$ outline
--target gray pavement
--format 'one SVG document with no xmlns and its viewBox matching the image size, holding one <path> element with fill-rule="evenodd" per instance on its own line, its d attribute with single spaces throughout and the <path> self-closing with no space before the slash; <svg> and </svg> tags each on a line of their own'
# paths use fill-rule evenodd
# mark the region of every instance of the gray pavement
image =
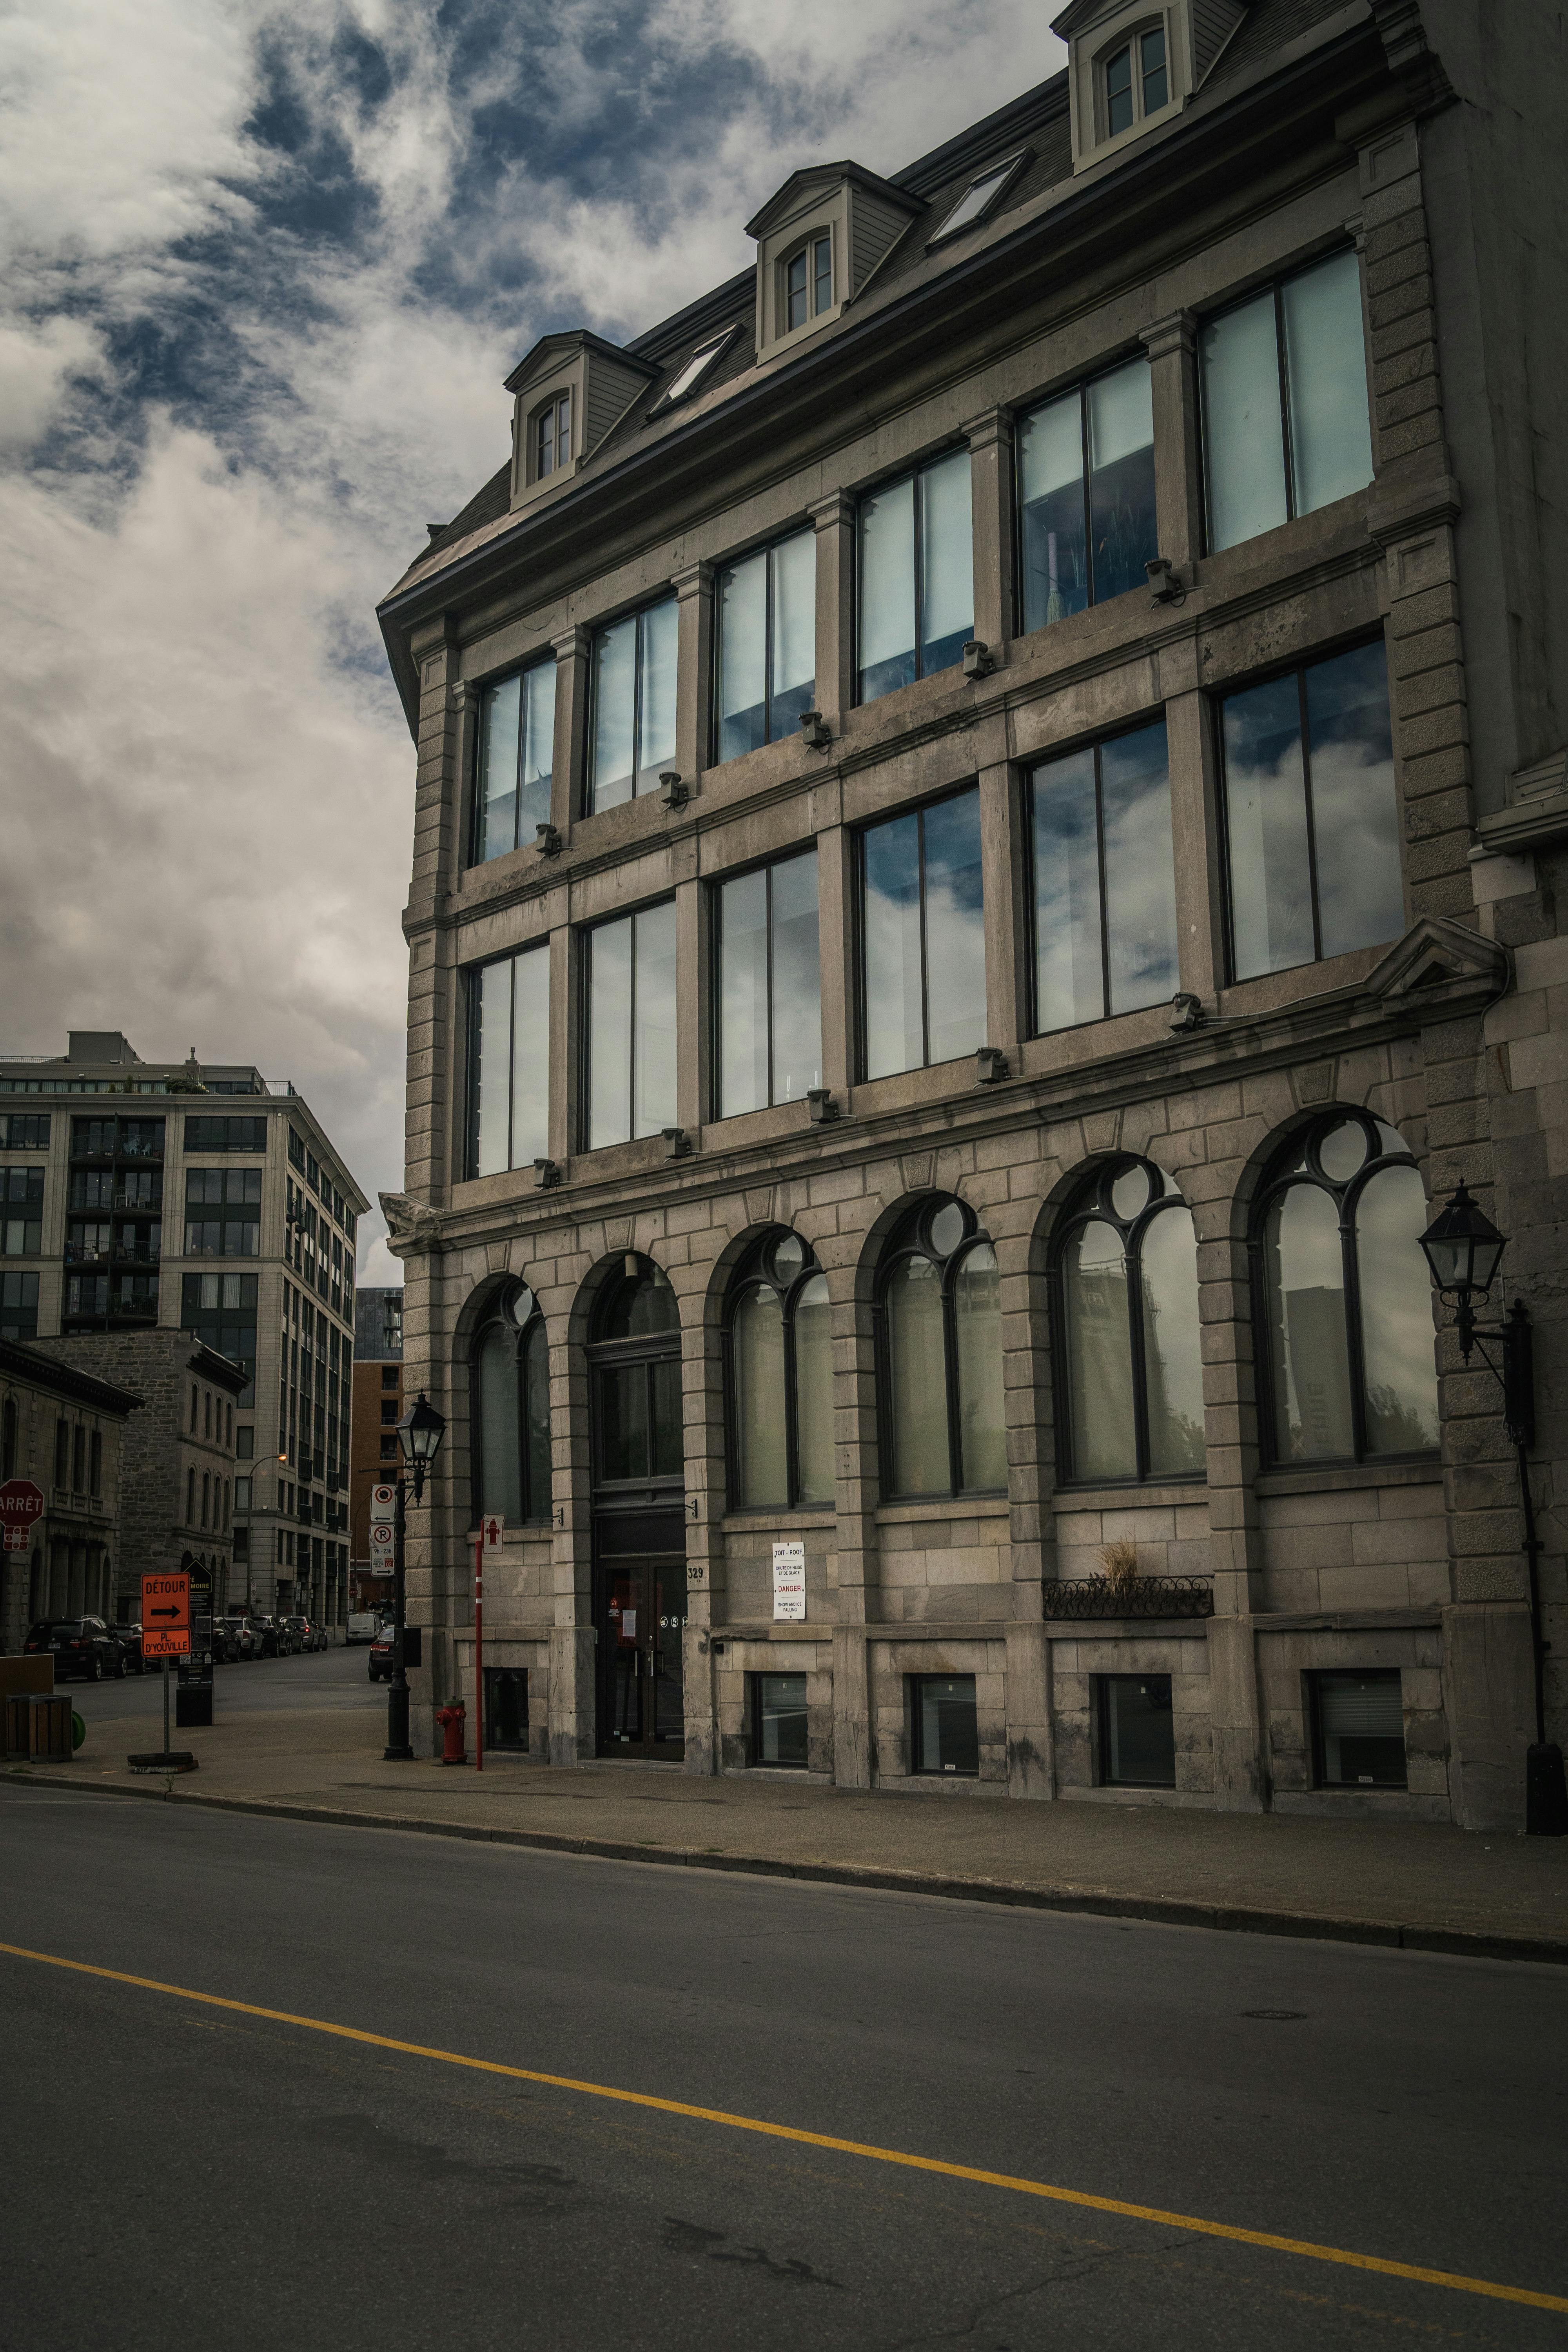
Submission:
<svg viewBox="0 0 1568 2352">
<path fill-rule="evenodd" d="M 1559 1969 L 1094 1920 L 79 1796 L 12 1783 L 0 1791 L 1 1935 L 11 1944 L 398 2039 L 1558 2296 L 1568 2295 L 1562 2119 L 1568 2093 L 1568 2017 Z M 86 2340 L 113 2352 L 386 2347 L 1269 2347 L 1269 2352 L 1428 2342 L 1528 2348 L 1562 2342 L 1563 2315 L 877 2162 L 404 2055 L 0 1953 L 0 2102 L 12 2120 L 0 2347 Z"/>
<path fill-rule="evenodd" d="M 1348 1809 L 1337 1819 L 1319 1819 L 1089 1802 L 1027 1803 L 919 1783 L 918 1790 L 842 1790 L 786 1774 L 698 1779 L 672 1766 L 593 1765 L 556 1769 L 518 1757 L 490 1757 L 485 1770 L 384 1762 L 386 1686 L 369 1683 L 364 1649 L 220 1668 L 215 1727 L 178 1735 L 199 1758 L 200 1771 L 173 1785 L 176 1807 L 218 1804 L 310 1815 L 334 1823 L 405 1824 L 458 1838 L 526 1842 L 556 1849 L 844 1880 L 1197 1923 L 1247 1927 L 1568 1959 L 1568 1842 L 1487 1836 Z M 162 1802 L 163 1785 L 131 1775 L 126 1755 L 154 1744 L 160 1682 L 153 1679 L 69 1688 L 89 1728 L 85 1745 L 68 1768 L 0 1768 L 0 1783 L 54 1778 L 71 1789 L 108 1789 Z"/>
</svg>

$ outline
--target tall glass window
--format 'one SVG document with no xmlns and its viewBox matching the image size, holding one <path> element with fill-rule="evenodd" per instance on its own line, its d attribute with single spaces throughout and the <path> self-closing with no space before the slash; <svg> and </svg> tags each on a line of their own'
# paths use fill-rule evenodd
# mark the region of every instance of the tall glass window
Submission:
<svg viewBox="0 0 1568 2352">
<path fill-rule="evenodd" d="M 721 571 L 718 582 L 717 759 L 721 762 L 795 733 L 801 714 L 813 708 L 816 691 L 816 533 L 806 529 Z"/>
<path fill-rule="evenodd" d="M 1171 999 L 1178 986 L 1173 835 L 1165 722 L 1154 724 L 1047 761 L 1034 771 L 1031 791 L 1037 1031 L 1047 1033 Z"/>
<path fill-rule="evenodd" d="M 1209 547 L 1216 552 L 1365 487 L 1373 478 L 1359 264 L 1355 251 L 1346 249 L 1205 323 L 1201 341 Z"/>
<path fill-rule="evenodd" d="M 821 1084 L 820 969 L 817 858 L 816 848 L 721 884 L 717 891 L 717 1117 L 723 1118 L 796 1099 Z"/>
<path fill-rule="evenodd" d="M 678 600 L 671 596 L 599 632 L 595 639 L 590 772 L 590 808 L 596 812 L 656 789 L 660 771 L 673 767 L 676 741 Z"/>
<path fill-rule="evenodd" d="M 468 975 L 469 1035 L 468 1069 L 469 1117 L 468 1174 L 476 1177 L 527 1166 L 548 1152 L 550 988 L 548 944 L 541 944 L 517 955 L 471 969 Z"/>
<path fill-rule="evenodd" d="M 627 1257 L 626 1270 L 607 1286 L 597 1305 L 590 1358 L 594 1391 L 595 1477 L 602 1485 L 679 1486 L 683 1469 L 679 1316 L 675 1292 L 663 1270 L 648 1260 Z"/>
<path fill-rule="evenodd" d="M 484 862 L 534 842 L 537 825 L 550 822 L 556 671 L 553 659 L 539 663 L 485 689 L 480 698 L 476 753 L 472 861 Z"/>
<path fill-rule="evenodd" d="M 1110 1160 L 1092 1176 L 1062 1229 L 1057 1250 L 1059 1357 L 1058 1391 L 1066 1405 L 1058 1426 L 1063 1477 L 1096 1482 L 1199 1476 L 1205 1465 L 1195 1235 L 1190 1213 L 1168 1178 L 1146 1160 Z"/>
<path fill-rule="evenodd" d="M 755 1246 L 738 1269 L 730 1292 L 727 1324 L 731 1499 L 738 1508 L 795 1507 L 831 1504 L 834 1498 L 830 1311 L 826 1280 L 810 1249 L 792 1232 L 771 1234 Z"/>
<path fill-rule="evenodd" d="M 970 454 L 965 447 L 863 498 L 859 507 L 858 692 L 862 704 L 957 663 L 974 629 Z"/>
<path fill-rule="evenodd" d="M 985 1043 L 985 973 L 978 788 L 973 787 L 950 798 L 868 828 L 861 837 L 861 944 L 865 1075 L 868 1079 L 958 1057 Z"/>
<path fill-rule="evenodd" d="M 472 1512 L 474 1523 L 493 1513 L 512 1523 L 547 1522 L 550 1515 L 551 1469 L 548 1345 L 544 1322 L 531 1290 L 511 1284 L 496 1298 L 476 1336 L 471 1361 Z"/>
<path fill-rule="evenodd" d="M 587 1052 L 586 1147 L 590 1150 L 658 1133 L 676 1123 L 676 919 L 674 900 L 667 900 L 589 931 L 584 938 Z"/>
<path fill-rule="evenodd" d="M 1031 631 L 1146 583 L 1145 563 L 1158 553 L 1151 377 L 1147 361 L 1141 357 L 1031 411 L 1021 422 L 1017 437 L 1021 531 L 1023 628 Z"/>
<path fill-rule="evenodd" d="M 1429 1215 L 1420 1172 L 1398 1130 L 1364 1112 L 1334 1109 L 1292 1140 L 1260 1198 L 1254 1247 L 1261 1262 L 1261 1300 L 1274 1458 L 1282 1463 L 1429 1454 L 1438 1443 L 1434 1324 L 1429 1272 L 1418 1241 Z"/>
<path fill-rule="evenodd" d="M 890 1497 L 1005 1490 L 1007 1481 L 998 1265 L 991 1242 L 968 1208 L 954 1199 L 937 1196 L 911 1213 L 895 1236 L 881 1274 L 879 1298 L 881 1329 L 881 1406 L 884 1492 Z"/>
<path fill-rule="evenodd" d="M 1221 705 L 1233 976 L 1240 980 L 1396 939 L 1405 929 L 1398 820 L 1384 649 L 1380 640 L 1226 698 Z"/>
</svg>

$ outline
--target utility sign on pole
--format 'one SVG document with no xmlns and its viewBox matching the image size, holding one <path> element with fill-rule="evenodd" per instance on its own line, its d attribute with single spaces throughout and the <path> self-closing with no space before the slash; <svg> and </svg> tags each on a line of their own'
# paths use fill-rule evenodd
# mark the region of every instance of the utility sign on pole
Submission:
<svg viewBox="0 0 1568 2352">
<path fill-rule="evenodd" d="M 188 1573 L 147 1574 L 142 1577 L 142 1613 L 143 1657 L 157 1657 L 163 1659 L 163 1755 L 166 1759 L 170 1750 L 170 1700 L 169 1661 L 172 1656 L 186 1656 L 190 1651 L 190 1579 Z"/>
<path fill-rule="evenodd" d="M 484 1748 L 483 1619 L 483 1563 L 486 1553 L 500 1553 L 505 1525 L 504 1518 L 497 1515 L 487 1515 L 481 1521 L 475 1551 L 475 1638 L 476 1700 L 476 1770 L 482 1771 Z"/>
</svg>

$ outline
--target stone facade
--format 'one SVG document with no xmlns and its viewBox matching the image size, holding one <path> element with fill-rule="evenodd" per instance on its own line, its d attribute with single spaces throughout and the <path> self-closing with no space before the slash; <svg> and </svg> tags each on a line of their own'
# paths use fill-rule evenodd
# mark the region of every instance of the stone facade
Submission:
<svg viewBox="0 0 1568 2352">
<path fill-rule="evenodd" d="M 47 1497 L 44 1514 L 33 1523 L 25 1549 L 0 1552 L 0 1654 L 20 1652 L 28 1625 L 40 1619 L 89 1613 L 111 1619 L 121 1557 L 124 1465 L 129 1420 L 138 1411 L 139 1398 L 125 1389 L 54 1362 L 43 1351 L 0 1339 L 0 1480 L 31 1480 Z"/>
<path fill-rule="evenodd" d="M 688 408 L 640 405 L 562 486 L 513 514 L 505 469 L 416 563 L 382 611 L 416 744 L 405 1195 L 389 1201 L 410 1371 L 449 1421 L 435 1486 L 411 1528 L 410 1617 L 426 1629 L 415 1732 L 472 1671 L 470 1348 L 503 1285 L 527 1284 L 549 1335 L 550 1518 L 514 1529 L 487 1582 L 486 1662 L 528 1670 L 532 1751 L 570 1762 L 601 1745 L 590 1341 L 595 1301 L 631 1254 L 661 1268 L 679 1300 L 686 1546 L 684 1757 L 694 1772 L 752 1769 L 751 1675 L 805 1675 L 808 1767 L 844 1784 L 1451 1819 L 1488 1829 L 1522 1826 L 1524 1748 L 1534 1735 L 1531 1635 L 1517 1476 L 1490 1377 L 1435 1318 L 1440 1444 L 1399 1460 L 1276 1461 L 1264 1410 L 1258 1203 L 1283 1147 L 1331 1109 L 1396 1129 L 1436 1206 L 1462 1177 L 1511 1237 L 1506 1278 L 1534 1316 L 1545 1632 L 1568 1639 L 1562 1517 L 1565 1344 L 1562 1244 L 1568 974 L 1557 918 L 1568 810 L 1552 762 L 1568 739 L 1568 642 L 1532 530 L 1563 482 L 1562 425 L 1530 374 L 1489 357 L 1513 336 L 1518 289 L 1487 248 L 1536 184 L 1561 186 L 1546 90 L 1531 83 L 1547 12 L 1525 5 L 1480 39 L 1473 9 L 1382 0 L 1353 13 L 1258 0 L 1199 88 L 1139 141 L 1074 158 L 1064 74 L 900 178 L 929 213 L 822 334 L 758 364 L 745 331 Z M 1385 650 L 1404 877 L 1401 934 L 1260 977 L 1233 976 L 1217 696 L 1351 643 Z M 1132 1156 L 1164 1173 L 1195 1223 L 1204 1420 L 1201 1475 L 1096 1485 L 1066 1475 L 1058 1242 L 1087 1175 Z M 1179 1002 L 1033 1034 L 1026 780 L 1034 761 L 1163 712 L 1170 752 Z M 1374 477 L 1369 485 L 1215 552 L 1205 539 L 1200 353 L 1205 320 L 1348 239 L 1359 258 Z M 937 1194 L 960 1201 L 989 1238 L 999 1268 L 1007 1492 L 901 1500 L 888 1493 L 879 1280 L 899 1220 Z M 858 1050 L 858 842 L 871 820 L 977 785 L 984 894 L 986 1054 L 868 1081 Z M 1163 599 L 1133 590 L 1024 633 L 1017 597 L 1016 419 L 1030 403 L 1141 351 L 1149 358 Z M 832 1301 L 833 1507 L 741 1512 L 730 1497 L 724 1328 L 731 1275 L 754 1242 L 780 1227 L 815 1252 Z M 823 1092 L 727 1120 L 714 1116 L 710 899 L 719 878 L 809 843 L 819 858 Z M 974 658 L 862 704 L 854 668 L 858 498 L 866 486 L 967 443 L 973 509 Z M 584 1150 L 583 929 L 666 895 L 676 907 L 675 1122 L 664 1135 Z M 714 578 L 726 561 L 806 523 L 816 534 L 817 731 L 713 760 Z M 593 627 L 673 590 L 679 630 L 674 767 L 684 790 L 584 814 Z M 538 1169 L 468 1173 L 470 972 L 488 958 L 540 943 L 550 967 L 548 1150 Z M 465 863 L 479 691 L 511 666 L 555 658 L 550 838 L 482 864 Z M 1404 1786 L 1325 1786 L 1309 1677 L 1342 1672 L 1399 1676 Z M 1055 1595 L 1117 1545 L 1213 1596 L 1203 1620 L 1063 1619 Z M 1105 1714 L 1116 1678 L 1169 1680 L 1174 1783 L 1133 1790 L 1107 1778 Z M 911 1677 L 973 1677 L 975 1767 L 951 1784 L 911 1775 Z M 922 242 L 950 193 L 1022 142 L 1031 157 L 996 216 L 950 247 Z M 636 347 L 668 370 L 750 294 L 731 285 Z M 771 1545 L 805 1541 L 806 1622 L 772 1619 Z M 1552 1669 L 1548 1729 L 1562 1734 L 1568 1685 Z M 1502 90 L 1528 129 L 1503 135 Z"/>
<path fill-rule="evenodd" d="M 237 1576 L 233 1559 L 236 1408 L 247 1385 L 243 1368 L 182 1332 L 153 1330 L 57 1338 L 38 1343 L 38 1352 L 128 1390 L 140 1399 L 140 1409 L 128 1426 L 123 1442 L 120 1543 L 110 1616 L 122 1623 L 140 1619 L 142 1579 L 146 1573 L 195 1571 L 209 1577 L 216 1614 L 247 1604 L 247 1586 L 243 1566 Z"/>
</svg>

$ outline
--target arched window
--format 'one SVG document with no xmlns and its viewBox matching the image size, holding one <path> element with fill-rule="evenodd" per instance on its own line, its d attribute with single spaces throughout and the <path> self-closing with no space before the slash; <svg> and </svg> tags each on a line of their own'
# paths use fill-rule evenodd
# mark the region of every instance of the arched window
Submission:
<svg viewBox="0 0 1568 2352">
<path fill-rule="evenodd" d="M 1006 1490 L 1006 1468 L 998 1266 L 993 1245 L 969 1209 L 954 1199 L 937 1196 L 919 1205 L 898 1230 L 881 1271 L 879 1297 L 881 1349 L 880 1395 L 884 1491 L 891 1497 Z"/>
<path fill-rule="evenodd" d="M 769 1234 L 749 1253 L 731 1282 L 726 1317 L 731 1499 L 740 1509 L 832 1504 L 834 1497 L 830 1317 L 827 1283 L 814 1255 L 798 1235 L 786 1231 Z"/>
<path fill-rule="evenodd" d="M 1089 1179 L 1060 1232 L 1056 1255 L 1058 1423 L 1062 1476 L 1081 1481 L 1163 1480 L 1201 1475 L 1205 1466 L 1195 1242 L 1191 1213 L 1167 1177 L 1148 1160 L 1131 1158 L 1107 1162 Z"/>
<path fill-rule="evenodd" d="M 629 1254 L 622 1274 L 605 1286 L 597 1303 L 591 1350 L 595 1483 L 597 1486 L 668 1490 L 680 1486 L 683 1476 L 679 1317 L 677 1297 L 666 1275 L 650 1259 Z"/>
<path fill-rule="evenodd" d="M 1259 1360 L 1267 1373 L 1267 1426 L 1275 1462 L 1341 1461 L 1430 1453 L 1439 1442 L 1430 1276 L 1418 1241 L 1428 1217 L 1424 1184 L 1408 1148 L 1395 1129 L 1365 1112 L 1334 1109 L 1291 1139 L 1259 1197 L 1254 1235 L 1255 1296 L 1261 1319 Z"/>
<path fill-rule="evenodd" d="M 544 1321 L 530 1288 L 513 1285 L 498 1295 L 476 1334 L 471 1362 L 471 1427 L 474 1522 L 492 1513 L 513 1524 L 548 1521 L 551 1498 L 551 1463 L 548 1349 Z"/>
<path fill-rule="evenodd" d="M 1114 137 L 1164 108 L 1169 101 L 1170 86 L 1163 18 L 1114 42 L 1096 63 L 1104 137 Z"/>
</svg>

